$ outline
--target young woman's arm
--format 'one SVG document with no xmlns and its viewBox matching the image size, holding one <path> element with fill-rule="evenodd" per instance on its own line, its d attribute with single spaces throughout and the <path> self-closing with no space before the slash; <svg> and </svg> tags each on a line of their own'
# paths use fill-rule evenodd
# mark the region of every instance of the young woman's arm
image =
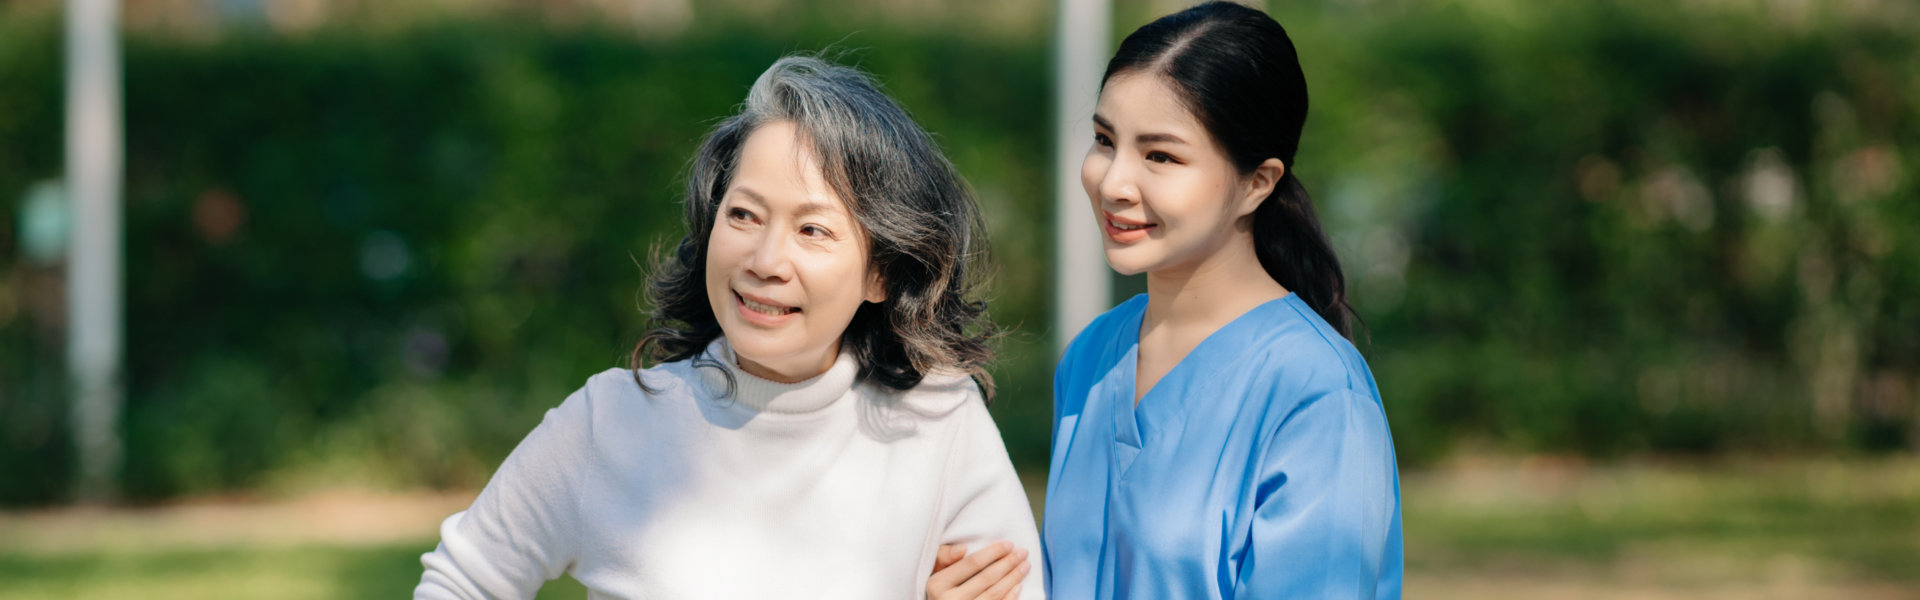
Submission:
<svg viewBox="0 0 1920 600">
<path fill-rule="evenodd" d="M 1385 417 L 1379 404 L 1369 395 L 1341 389 L 1302 401 L 1268 440 L 1261 459 L 1254 517 L 1234 596 L 1246 598 L 1398 598 L 1401 563 L 1397 472 Z"/>
<path fill-rule="evenodd" d="M 540 425 L 511 452 L 469 509 L 448 517 L 441 526 L 442 540 L 436 549 L 422 557 L 425 572 L 413 595 L 416 599 L 531 598 L 544 583 L 565 572 L 575 557 L 574 542 L 581 533 L 574 502 L 585 461 L 588 407 L 584 388 L 558 407 L 548 411 Z"/>
</svg>

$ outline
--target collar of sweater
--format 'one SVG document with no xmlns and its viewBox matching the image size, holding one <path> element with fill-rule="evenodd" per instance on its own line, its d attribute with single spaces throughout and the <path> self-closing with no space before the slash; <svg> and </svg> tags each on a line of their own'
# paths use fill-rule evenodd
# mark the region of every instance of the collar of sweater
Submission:
<svg viewBox="0 0 1920 600">
<path fill-rule="evenodd" d="M 725 375 L 714 369 L 698 369 L 704 382 L 716 399 L 754 412 L 780 414 L 801 414 L 818 412 L 832 405 L 852 388 L 858 371 L 858 362 L 844 346 L 840 349 L 832 366 L 826 371 L 809 379 L 793 383 L 781 383 L 752 375 L 738 366 L 737 357 L 723 335 L 710 344 L 705 353 L 732 375 L 734 381 L 732 397 L 722 396 L 728 387 Z"/>
</svg>

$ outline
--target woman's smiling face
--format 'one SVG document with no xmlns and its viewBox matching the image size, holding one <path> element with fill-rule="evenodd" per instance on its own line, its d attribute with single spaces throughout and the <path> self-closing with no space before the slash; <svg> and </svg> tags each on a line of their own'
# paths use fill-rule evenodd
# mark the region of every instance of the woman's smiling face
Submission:
<svg viewBox="0 0 1920 600">
<path fill-rule="evenodd" d="M 759 126 L 742 145 L 729 184 L 720 202 L 707 247 L 706 286 L 712 310 L 743 370 L 761 378 L 785 382 L 803 381 L 827 370 L 837 357 L 840 341 L 861 303 L 885 300 L 880 279 L 869 269 L 870 243 L 843 201 L 826 182 L 817 161 L 792 122 L 778 121 Z"/>
<path fill-rule="evenodd" d="M 1083 162 L 1081 179 L 1103 232 L 1106 259 L 1121 274 L 1194 268 L 1232 239 L 1235 225 L 1254 210 L 1264 195 L 1249 197 L 1247 182 L 1219 144 L 1160 76 L 1151 74 L 1117 74 L 1105 83 L 1094 116 L 1095 140 Z"/>
</svg>

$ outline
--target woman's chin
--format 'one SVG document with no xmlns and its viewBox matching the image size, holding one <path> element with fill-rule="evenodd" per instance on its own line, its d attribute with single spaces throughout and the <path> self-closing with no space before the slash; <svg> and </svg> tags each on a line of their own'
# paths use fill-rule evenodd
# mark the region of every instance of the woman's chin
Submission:
<svg viewBox="0 0 1920 600">
<path fill-rule="evenodd" d="M 1109 250 L 1105 256 L 1107 264 L 1118 274 L 1124 276 L 1137 275 L 1148 271 L 1152 265 L 1151 261 L 1141 260 L 1137 257 L 1128 256 L 1128 253 Z"/>
</svg>

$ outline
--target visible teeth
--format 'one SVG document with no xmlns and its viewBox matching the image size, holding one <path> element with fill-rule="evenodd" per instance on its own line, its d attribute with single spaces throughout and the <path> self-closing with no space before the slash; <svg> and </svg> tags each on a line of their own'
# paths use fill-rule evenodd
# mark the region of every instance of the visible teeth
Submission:
<svg viewBox="0 0 1920 600">
<path fill-rule="evenodd" d="M 741 300 L 744 306 L 753 311 L 773 316 L 784 315 L 796 309 L 773 306 L 760 303 L 747 299 L 742 295 Z"/>
<path fill-rule="evenodd" d="M 1127 225 L 1116 222 L 1112 222 L 1115 228 L 1125 231 L 1131 231 L 1145 228 L 1148 225 Z"/>
</svg>

